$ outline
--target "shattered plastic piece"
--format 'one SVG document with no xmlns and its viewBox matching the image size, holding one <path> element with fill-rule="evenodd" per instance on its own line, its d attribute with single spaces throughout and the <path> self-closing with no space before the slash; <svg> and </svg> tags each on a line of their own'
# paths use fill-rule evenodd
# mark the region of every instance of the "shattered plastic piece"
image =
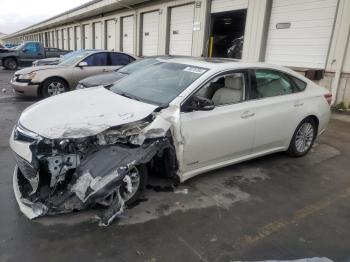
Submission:
<svg viewBox="0 0 350 262">
<path fill-rule="evenodd" d="M 129 175 L 126 175 L 123 180 L 126 184 L 126 188 L 129 193 L 133 192 L 132 191 L 132 184 L 131 179 Z"/>
<path fill-rule="evenodd" d="M 174 192 L 176 194 L 188 194 L 188 192 L 189 192 L 187 188 L 183 188 L 185 189 L 175 189 Z"/>
</svg>

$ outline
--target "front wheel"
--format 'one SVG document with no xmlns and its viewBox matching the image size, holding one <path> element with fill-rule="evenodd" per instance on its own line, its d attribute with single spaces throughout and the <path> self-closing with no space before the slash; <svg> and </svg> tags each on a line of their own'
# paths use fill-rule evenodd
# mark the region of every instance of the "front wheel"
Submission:
<svg viewBox="0 0 350 262">
<path fill-rule="evenodd" d="M 52 78 L 47 80 L 46 80 L 43 85 L 42 93 L 44 97 L 49 97 L 63 93 L 67 91 L 68 89 L 66 82 L 59 78 Z"/>
<path fill-rule="evenodd" d="M 287 152 L 290 156 L 296 157 L 300 157 L 306 155 L 312 147 L 317 135 L 317 126 L 315 122 L 312 118 L 306 118 L 299 124 L 293 136 L 288 149 Z"/>
<path fill-rule="evenodd" d="M 122 198 L 127 206 L 132 204 L 137 200 L 138 200 L 146 187 L 148 176 L 147 168 L 145 165 L 141 165 L 131 169 L 127 175 L 124 179 L 121 187 L 120 188 L 120 194 Z"/>
</svg>

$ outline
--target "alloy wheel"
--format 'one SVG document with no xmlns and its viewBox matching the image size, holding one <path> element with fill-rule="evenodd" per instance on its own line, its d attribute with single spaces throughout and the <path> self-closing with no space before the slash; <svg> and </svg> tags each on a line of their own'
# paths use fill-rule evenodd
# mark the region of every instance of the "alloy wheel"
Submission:
<svg viewBox="0 0 350 262">
<path fill-rule="evenodd" d="M 49 96 L 52 96 L 60 94 L 65 92 L 65 87 L 62 83 L 58 82 L 53 82 L 49 84 L 47 88 L 47 92 Z"/>
<path fill-rule="evenodd" d="M 307 151 L 311 147 L 314 137 L 314 128 L 312 124 L 308 122 L 304 122 L 300 127 L 297 132 L 295 140 L 295 146 L 297 150 L 299 153 L 303 153 Z"/>
</svg>

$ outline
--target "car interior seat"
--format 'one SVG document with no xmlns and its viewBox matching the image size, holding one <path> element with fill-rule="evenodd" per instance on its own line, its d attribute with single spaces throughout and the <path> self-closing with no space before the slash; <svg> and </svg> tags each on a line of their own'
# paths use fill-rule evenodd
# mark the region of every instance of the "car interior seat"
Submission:
<svg viewBox="0 0 350 262">
<path fill-rule="evenodd" d="M 213 96 L 212 100 L 216 106 L 221 105 L 227 104 L 236 103 L 241 101 L 243 97 L 243 79 L 242 75 L 232 75 L 234 76 L 229 76 L 225 77 L 225 85 L 224 87 L 217 90 Z"/>
</svg>

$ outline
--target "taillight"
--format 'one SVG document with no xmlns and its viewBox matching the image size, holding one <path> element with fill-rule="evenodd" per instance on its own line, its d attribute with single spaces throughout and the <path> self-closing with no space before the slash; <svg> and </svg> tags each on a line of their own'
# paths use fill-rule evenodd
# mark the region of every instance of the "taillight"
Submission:
<svg viewBox="0 0 350 262">
<path fill-rule="evenodd" d="M 324 95 L 325 98 L 329 105 L 331 105 L 332 99 L 332 93 L 328 93 Z"/>
</svg>

